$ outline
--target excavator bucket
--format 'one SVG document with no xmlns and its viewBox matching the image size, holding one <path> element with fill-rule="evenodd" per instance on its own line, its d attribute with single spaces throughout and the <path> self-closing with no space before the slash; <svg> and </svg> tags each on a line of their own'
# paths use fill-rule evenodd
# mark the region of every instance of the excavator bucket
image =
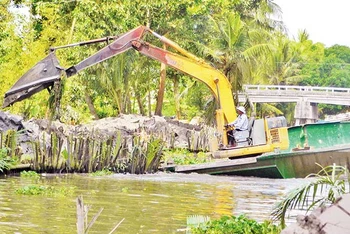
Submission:
<svg viewBox="0 0 350 234">
<path fill-rule="evenodd" d="M 7 107 L 11 105 L 16 102 L 23 100 L 42 90 L 53 86 L 54 82 L 60 79 L 60 74 L 62 69 L 60 68 L 58 60 L 53 51 L 49 55 L 39 62 L 27 72 L 14 84 L 10 90 L 5 93 L 3 108 Z"/>
</svg>

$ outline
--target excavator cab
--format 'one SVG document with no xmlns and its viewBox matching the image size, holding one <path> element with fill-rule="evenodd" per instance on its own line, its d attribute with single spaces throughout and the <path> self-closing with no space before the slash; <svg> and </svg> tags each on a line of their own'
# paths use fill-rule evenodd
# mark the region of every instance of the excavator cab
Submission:
<svg viewBox="0 0 350 234">
<path fill-rule="evenodd" d="M 236 131 L 233 137 L 235 137 L 234 138 L 236 142 L 236 147 L 245 147 L 253 145 L 253 140 L 252 136 L 254 123 L 255 121 L 255 117 L 250 117 L 252 118 L 249 118 L 248 126 L 247 130 L 241 131 Z"/>
<path fill-rule="evenodd" d="M 238 157 L 255 156 L 270 152 L 275 152 L 289 148 L 288 130 L 287 123 L 285 117 L 281 116 L 280 117 L 276 117 L 257 119 L 250 117 L 248 125 L 248 130 L 242 131 L 237 131 L 235 135 L 236 143 L 235 147 L 229 148 L 221 148 L 213 153 L 214 158 L 228 158 L 232 159 Z"/>
</svg>

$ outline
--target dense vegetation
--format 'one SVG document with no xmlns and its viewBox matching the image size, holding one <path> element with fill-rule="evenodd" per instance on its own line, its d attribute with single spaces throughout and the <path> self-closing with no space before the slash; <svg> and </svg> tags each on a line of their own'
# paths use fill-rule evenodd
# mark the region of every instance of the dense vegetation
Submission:
<svg viewBox="0 0 350 234">
<path fill-rule="evenodd" d="M 157 0 L 149 2 L 137 0 L 133 1 L 123 0 L 72 1 L 4 0 L 1 6 L 0 13 L 0 98 L 29 69 L 49 52 L 49 48 L 113 35 L 119 35 L 140 25 L 149 25 L 154 31 L 171 39 L 192 53 L 204 59 L 222 71 L 230 80 L 234 92 L 240 89 L 243 84 L 307 85 L 341 87 L 350 87 L 349 70 L 350 48 L 338 44 L 327 49 L 322 43 L 310 41 L 307 31 L 301 31 L 297 40 L 291 40 L 286 36 L 282 21 L 276 20 L 281 14 L 279 7 L 271 0 L 187 0 L 169 1 Z M 165 88 L 159 87 L 160 64 L 138 54 L 133 50 L 82 71 L 79 75 L 64 80 L 61 121 L 68 123 L 79 123 L 95 118 L 114 116 L 120 113 L 134 113 L 148 115 L 155 113 L 167 116 L 176 116 L 181 119 L 189 119 L 196 115 L 205 115 L 209 121 L 213 115 L 213 104 L 210 92 L 203 84 L 171 69 L 167 69 Z M 49 116 L 49 93 L 44 91 L 9 108 L 11 112 L 21 114 L 28 118 L 44 118 Z M 56 51 L 61 66 L 66 68 L 79 62 L 106 44 L 70 48 Z M 277 104 L 273 105 L 256 105 L 258 115 L 283 114 L 292 122 L 292 104 Z M 331 114 L 347 110 L 344 106 L 322 106 L 322 114 Z M 30 14 L 27 18 L 13 12 L 17 9 L 27 9 Z M 164 91 L 164 99 L 160 97 Z"/>
<path fill-rule="evenodd" d="M 6 170 L 10 169 L 12 165 L 15 165 L 17 163 L 15 159 L 14 158 L 9 156 L 9 149 L 5 148 L 1 148 L 0 151 L 0 173 L 2 173 Z"/>
<path fill-rule="evenodd" d="M 277 234 L 281 232 L 281 228 L 267 221 L 260 223 L 254 220 L 250 219 L 243 215 L 237 216 L 223 216 L 217 220 L 209 221 L 204 224 L 198 225 L 198 227 L 191 227 L 191 233 L 196 234 L 216 234 L 227 233 L 244 234 L 248 233 L 253 234 Z"/>
</svg>

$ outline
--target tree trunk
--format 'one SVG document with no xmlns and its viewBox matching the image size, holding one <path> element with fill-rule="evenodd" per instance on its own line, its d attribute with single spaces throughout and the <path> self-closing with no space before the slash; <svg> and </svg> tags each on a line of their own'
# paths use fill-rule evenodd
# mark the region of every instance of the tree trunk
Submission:
<svg viewBox="0 0 350 234">
<path fill-rule="evenodd" d="M 151 117 L 152 116 L 151 101 L 151 91 L 148 91 L 148 116 Z"/>
<path fill-rule="evenodd" d="M 155 115 L 161 116 L 162 114 L 162 107 L 164 96 L 165 88 L 166 70 L 166 65 L 162 63 L 161 64 L 160 80 L 159 85 L 157 100 L 155 112 Z M 165 49 L 167 48 L 165 44 L 163 44 L 163 49 L 167 50 Z"/>
<path fill-rule="evenodd" d="M 76 222 L 77 229 L 77 233 L 80 234 L 84 234 L 85 232 L 85 214 L 84 209 L 83 198 L 81 196 L 76 199 L 76 203 L 77 219 L 77 224 Z"/>
<path fill-rule="evenodd" d="M 53 100 L 54 98 L 52 105 L 51 110 L 52 108 L 52 114 L 51 118 L 54 120 L 59 120 L 61 116 L 60 110 L 61 106 L 62 90 L 62 85 L 61 81 L 55 81 L 53 86 L 53 90 L 51 90 L 51 94 L 53 95 Z"/>
<path fill-rule="evenodd" d="M 126 91 L 125 96 L 125 105 L 124 103 L 125 108 L 123 109 L 125 109 L 125 113 L 127 114 L 131 114 L 132 113 L 132 109 L 131 96 L 128 91 L 127 93 Z"/>
<path fill-rule="evenodd" d="M 144 109 L 142 101 L 140 95 L 136 95 L 137 102 L 139 107 L 140 113 L 140 114 L 144 116 L 145 114 L 145 109 Z"/>
<path fill-rule="evenodd" d="M 95 120 L 99 119 L 98 115 L 97 114 L 96 110 L 94 106 L 91 98 L 86 89 L 85 92 L 85 100 L 87 104 L 90 111 L 90 114 L 93 115 Z"/>
<path fill-rule="evenodd" d="M 122 97 L 121 91 L 120 90 L 116 90 L 118 91 L 115 91 L 114 99 L 117 106 L 117 111 L 116 115 L 121 114 L 125 113 L 124 112 L 124 108 L 123 103 L 121 96 Z"/>
<path fill-rule="evenodd" d="M 175 105 L 176 117 L 179 121 L 181 117 L 180 97 L 179 88 L 179 78 L 176 76 L 174 76 L 174 93 Z"/>
</svg>

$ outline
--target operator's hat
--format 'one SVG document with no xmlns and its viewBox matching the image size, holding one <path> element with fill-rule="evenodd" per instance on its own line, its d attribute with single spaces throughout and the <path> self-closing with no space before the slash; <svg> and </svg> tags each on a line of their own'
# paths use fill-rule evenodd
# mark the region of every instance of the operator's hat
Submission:
<svg viewBox="0 0 350 234">
<path fill-rule="evenodd" d="M 242 113 L 246 113 L 245 108 L 242 106 L 240 106 L 236 108 L 238 110 L 242 112 Z"/>
</svg>

